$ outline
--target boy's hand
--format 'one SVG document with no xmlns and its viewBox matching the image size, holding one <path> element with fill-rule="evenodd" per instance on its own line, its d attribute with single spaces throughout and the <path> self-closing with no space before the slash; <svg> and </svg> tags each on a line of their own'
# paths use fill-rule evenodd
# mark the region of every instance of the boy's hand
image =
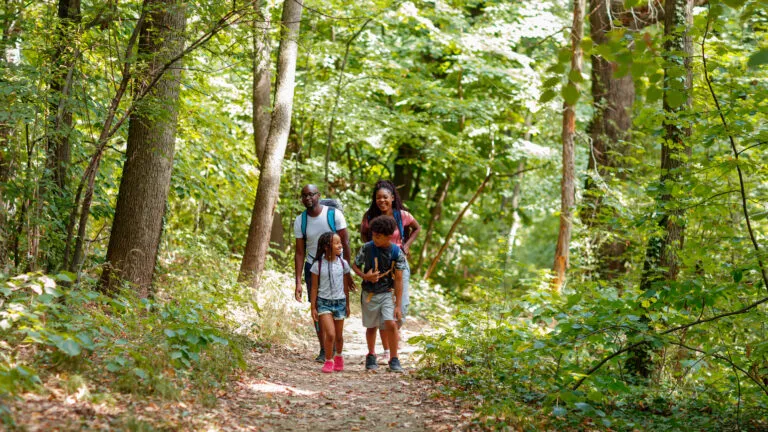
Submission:
<svg viewBox="0 0 768 432">
<path fill-rule="evenodd" d="M 317 322 L 319 319 L 318 313 L 316 307 L 312 307 L 311 310 L 311 314 L 314 321 Z"/>
<path fill-rule="evenodd" d="M 353 278 L 352 279 L 351 274 L 346 274 L 345 277 L 345 288 L 347 289 L 347 293 L 350 292 L 356 292 L 357 288 Z"/>
<path fill-rule="evenodd" d="M 363 274 L 363 279 L 366 281 L 371 282 L 373 283 L 378 282 L 380 273 L 381 272 L 377 271 L 369 270 L 369 271 Z"/>
<path fill-rule="evenodd" d="M 300 282 L 299 281 L 296 285 L 295 292 L 295 299 L 300 302 L 301 302 L 302 292 L 302 286 Z"/>
<path fill-rule="evenodd" d="M 402 320 L 403 314 L 400 306 L 396 306 L 394 311 L 394 315 L 395 321 L 398 321 Z"/>
</svg>

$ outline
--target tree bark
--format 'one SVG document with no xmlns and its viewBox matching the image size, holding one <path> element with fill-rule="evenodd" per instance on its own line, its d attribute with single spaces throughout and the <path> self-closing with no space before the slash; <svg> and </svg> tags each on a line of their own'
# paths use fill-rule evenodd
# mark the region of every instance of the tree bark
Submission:
<svg viewBox="0 0 768 432">
<path fill-rule="evenodd" d="M 13 173 L 12 168 L 13 153 L 11 149 L 11 140 L 13 132 L 12 122 L 0 119 L 0 271 L 4 271 L 7 263 L 9 243 L 15 242 L 20 233 L 12 234 L 14 230 L 12 216 L 9 210 L 13 204 L 6 201 L 6 187 Z M 11 65 L 8 55 L 8 48 L 14 46 L 20 35 L 19 21 L 24 18 L 21 13 L 23 6 L 22 2 L 5 2 L 0 8 L 0 68 L 8 70 Z M 6 97 L 1 102 L 10 103 Z"/>
<path fill-rule="evenodd" d="M 112 291 L 121 280 L 131 283 L 142 297 L 148 296 L 156 263 L 172 170 L 177 120 L 177 108 L 181 75 L 181 69 L 178 62 L 171 66 L 150 92 L 152 99 L 162 104 L 162 112 L 149 114 L 150 110 L 140 106 L 132 114 L 129 123 L 127 150 L 107 254 L 107 263 L 101 276 L 101 288 L 106 291 Z M 186 18 L 184 2 L 180 0 L 145 0 L 144 7 L 148 9 L 147 23 L 140 34 L 139 57 L 150 56 L 147 70 L 137 78 L 138 89 L 151 85 L 149 81 L 165 63 L 167 58 L 174 58 L 183 52 Z"/>
<path fill-rule="evenodd" d="M 52 75 L 51 88 L 53 96 L 50 106 L 50 129 L 48 139 L 48 168 L 52 174 L 53 181 L 59 191 L 63 191 L 66 185 L 67 171 L 70 164 L 71 154 L 71 146 L 69 138 L 73 120 L 70 98 L 69 96 L 72 85 L 74 67 L 79 52 L 72 42 L 76 32 L 76 27 L 81 21 L 81 9 L 80 0 L 58 0 L 58 18 L 57 45 L 53 56 L 54 70 Z"/>
<path fill-rule="evenodd" d="M 552 284 L 553 291 L 560 292 L 565 281 L 567 269 L 569 265 L 569 251 L 572 223 L 572 210 L 575 199 L 575 150 L 574 146 L 575 124 L 575 103 L 570 103 L 566 100 L 564 105 L 562 135 L 563 151 L 563 161 L 561 191 L 561 205 L 560 224 L 553 268 L 555 275 Z M 573 22 L 571 32 L 571 72 L 577 72 L 580 76 L 582 68 L 582 51 L 580 46 L 583 33 L 583 21 L 585 0 L 574 0 L 573 13 Z M 578 84 L 569 78 L 567 85 L 578 89 Z"/>
<path fill-rule="evenodd" d="M 409 143 L 405 142 L 398 147 L 394 165 L 394 175 L 393 182 L 396 186 L 399 194 L 403 202 L 411 200 L 411 194 L 416 170 L 413 162 L 418 156 L 418 150 Z"/>
<path fill-rule="evenodd" d="M 605 191 L 600 184 L 604 182 L 610 182 L 612 175 L 621 180 L 626 178 L 625 171 L 616 169 L 625 166 L 621 158 L 626 154 L 627 148 L 626 142 L 632 125 L 632 107 L 635 95 L 634 81 L 630 72 L 620 78 L 615 76 L 617 65 L 594 53 L 591 57 L 592 69 L 592 93 L 594 114 L 589 127 L 591 142 L 588 175 L 585 185 L 585 198 L 586 204 L 582 213 L 585 224 L 595 233 L 593 237 L 597 252 L 599 277 L 611 280 L 626 273 L 626 259 L 624 255 L 628 247 L 623 234 L 605 222 L 615 216 L 617 210 L 605 203 L 604 196 Z M 623 4 L 608 0 L 592 0 L 590 8 L 590 32 L 593 43 L 597 46 L 608 43 L 607 34 L 613 26 L 611 18 L 625 12 Z M 590 176 L 599 177 L 602 181 L 597 183 Z"/>
<path fill-rule="evenodd" d="M 676 207 L 675 199 L 670 192 L 674 183 L 680 180 L 681 171 L 690 155 L 691 149 L 688 139 L 691 133 L 690 123 L 680 118 L 680 114 L 690 109 L 692 102 L 692 66 L 693 46 L 689 31 L 693 23 L 693 0 L 667 0 L 665 4 L 664 19 L 664 44 L 665 66 L 663 108 L 666 114 L 665 129 L 665 139 L 662 145 L 660 185 L 663 192 L 657 200 L 661 215 L 658 224 L 661 230 L 661 235 L 654 235 L 649 239 L 640 286 L 642 290 L 650 290 L 654 283 L 663 280 L 675 280 L 679 271 L 678 251 L 682 248 L 684 227 L 683 211 Z M 629 374 L 647 379 L 654 372 L 650 346 L 643 342 L 631 350 L 626 363 Z"/>
<path fill-rule="evenodd" d="M 271 24 L 269 10 L 264 1 L 256 1 L 254 5 L 257 18 L 254 22 L 253 39 L 254 56 L 253 61 L 253 90 L 252 94 L 253 110 L 253 125 L 256 156 L 261 166 L 263 162 L 265 149 L 271 121 L 271 78 L 270 67 L 271 43 L 268 32 Z"/>
<path fill-rule="evenodd" d="M 286 149 L 292 114 L 299 32 L 302 12 L 302 3 L 295 1 L 286 1 L 283 6 L 281 40 L 278 55 L 276 94 L 274 108 L 265 151 L 264 163 L 260 172 L 259 181 L 244 255 L 239 274 L 239 281 L 250 281 L 255 288 L 258 284 L 259 276 L 264 268 L 274 213 L 277 202 L 282 171 L 282 163 Z"/>
</svg>

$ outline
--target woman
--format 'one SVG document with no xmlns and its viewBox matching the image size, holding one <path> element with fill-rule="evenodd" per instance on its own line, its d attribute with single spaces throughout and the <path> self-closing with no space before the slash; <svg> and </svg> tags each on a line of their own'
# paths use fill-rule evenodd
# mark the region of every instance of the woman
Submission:
<svg viewBox="0 0 768 432">
<path fill-rule="evenodd" d="M 361 225 L 361 235 L 364 242 L 372 241 L 372 235 L 368 223 L 374 218 L 381 215 L 388 215 L 396 219 L 398 227 L 390 238 L 391 242 L 398 245 L 410 260 L 410 248 L 421 230 L 419 223 L 405 208 L 394 184 L 387 180 L 380 180 L 374 185 L 372 200 L 369 208 L 364 215 Z M 406 315 L 409 302 L 409 292 L 410 270 L 408 266 L 403 272 L 403 289 L 401 306 L 403 319 L 398 322 L 398 330 L 401 326 Z M 383 356 L 378 357 L 386 362 L 389 355 L 389 348 L 382 336 Z"/>
</svg>

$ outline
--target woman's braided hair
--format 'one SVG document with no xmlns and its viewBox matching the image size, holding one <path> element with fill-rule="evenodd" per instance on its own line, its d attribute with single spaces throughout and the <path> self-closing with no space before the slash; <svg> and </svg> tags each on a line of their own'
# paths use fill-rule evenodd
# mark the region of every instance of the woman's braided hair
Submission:
<svg viewBox="0 0 768 432">
<path fill-rule="evenodd" d="M 376 204 L 376 195 L 379 190 L 384 189 L 389 191 L 392 195 L 394 199 L 392 205 L 393 210 L 407 210 L 403 204 L 400 196 L 394 184 L 388 180 L 380 180 L 374 185 L 371 203 L 365 217 L 367 217 L 369 221 L 376 217 L 381 215 L 382 213 Z"/>
</svg>

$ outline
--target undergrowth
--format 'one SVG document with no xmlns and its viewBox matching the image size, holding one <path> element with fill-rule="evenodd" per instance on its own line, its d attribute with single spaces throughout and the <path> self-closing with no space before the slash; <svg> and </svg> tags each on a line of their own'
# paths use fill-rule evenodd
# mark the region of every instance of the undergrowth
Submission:
<svg viewBox="0 0 768 432">
<path fill-rule="evenodd" d="M 78 283 L 70 273 L 52 275 L 29 273 L 11 277 L 0 274 L 0 399 L 12 397 L 28 391 L 44 394 L 54 388 L 77 399 L 98 403 L 118 403 L 113 395 L 120 393 L 174 400 L 195 400 L 204 406 L 215 406 L 218 393 L 226 390 L 229 381 L 247 368 L 246 353 L 253 349 L 264 349 L 272 343 L 282 343 L 294 336 L 294 326 L 290 324 L 291 315 L 301 313 L 282 303 L 290 301 L 281 292 L 287 276 L 268 271 L 261 289 L 257 292 L 221 274 L 232 274 L 233 263 L 213 252 L 197 251 L 193 253 L 161 256 L 164 271 L 156 276 L 154 296 L 140 299 L 129 288 L 108 296 L 96 290 L 96 280 L 84 274 Z M 0 416 L 5 425 L 14 425 L 11 413 L 0 404 Z"/>
<path fill-rule="evenodd" d="M 695 321 L 703 312 L 685 306 L 681 293 L 706 281 L 688 281 L 651 292 L 627 291 L 620 294 L 615 288 L 592 284 L 577 287 L 579 291 L 558 295 L 550 292 L 547 281 L 543 279 L 526 293 L 501 299 L 489 299 L 465 306 L 455 317 L 454 325 L 435 335 L 413 338 L 421 347 L 421 376 L 441 382 L 443 392 L 476 407 L 475 428 L 525 430 L 709 430 L 768 430 L 768 396 L 765 385 L 767 373 L 763 359 L 768 345 L 758 323 L 765 320 L 765 311 L 757 309 L 748 314 L 692 326 L 686 331 L 661 335 L 664 329 Z M 653 349 L 654 376 L 649 381 L 633 377 L 625 367 L 626 354 L 599 363 L 637 340 L 645 340 Z M 702 286 L 700 292 L 707 293 L 706 315 L 721 311 L 728 303 L 719 301 L 740 291 Z M 695 349 L 681 349 L 681 344 Z"/>
</svg>

